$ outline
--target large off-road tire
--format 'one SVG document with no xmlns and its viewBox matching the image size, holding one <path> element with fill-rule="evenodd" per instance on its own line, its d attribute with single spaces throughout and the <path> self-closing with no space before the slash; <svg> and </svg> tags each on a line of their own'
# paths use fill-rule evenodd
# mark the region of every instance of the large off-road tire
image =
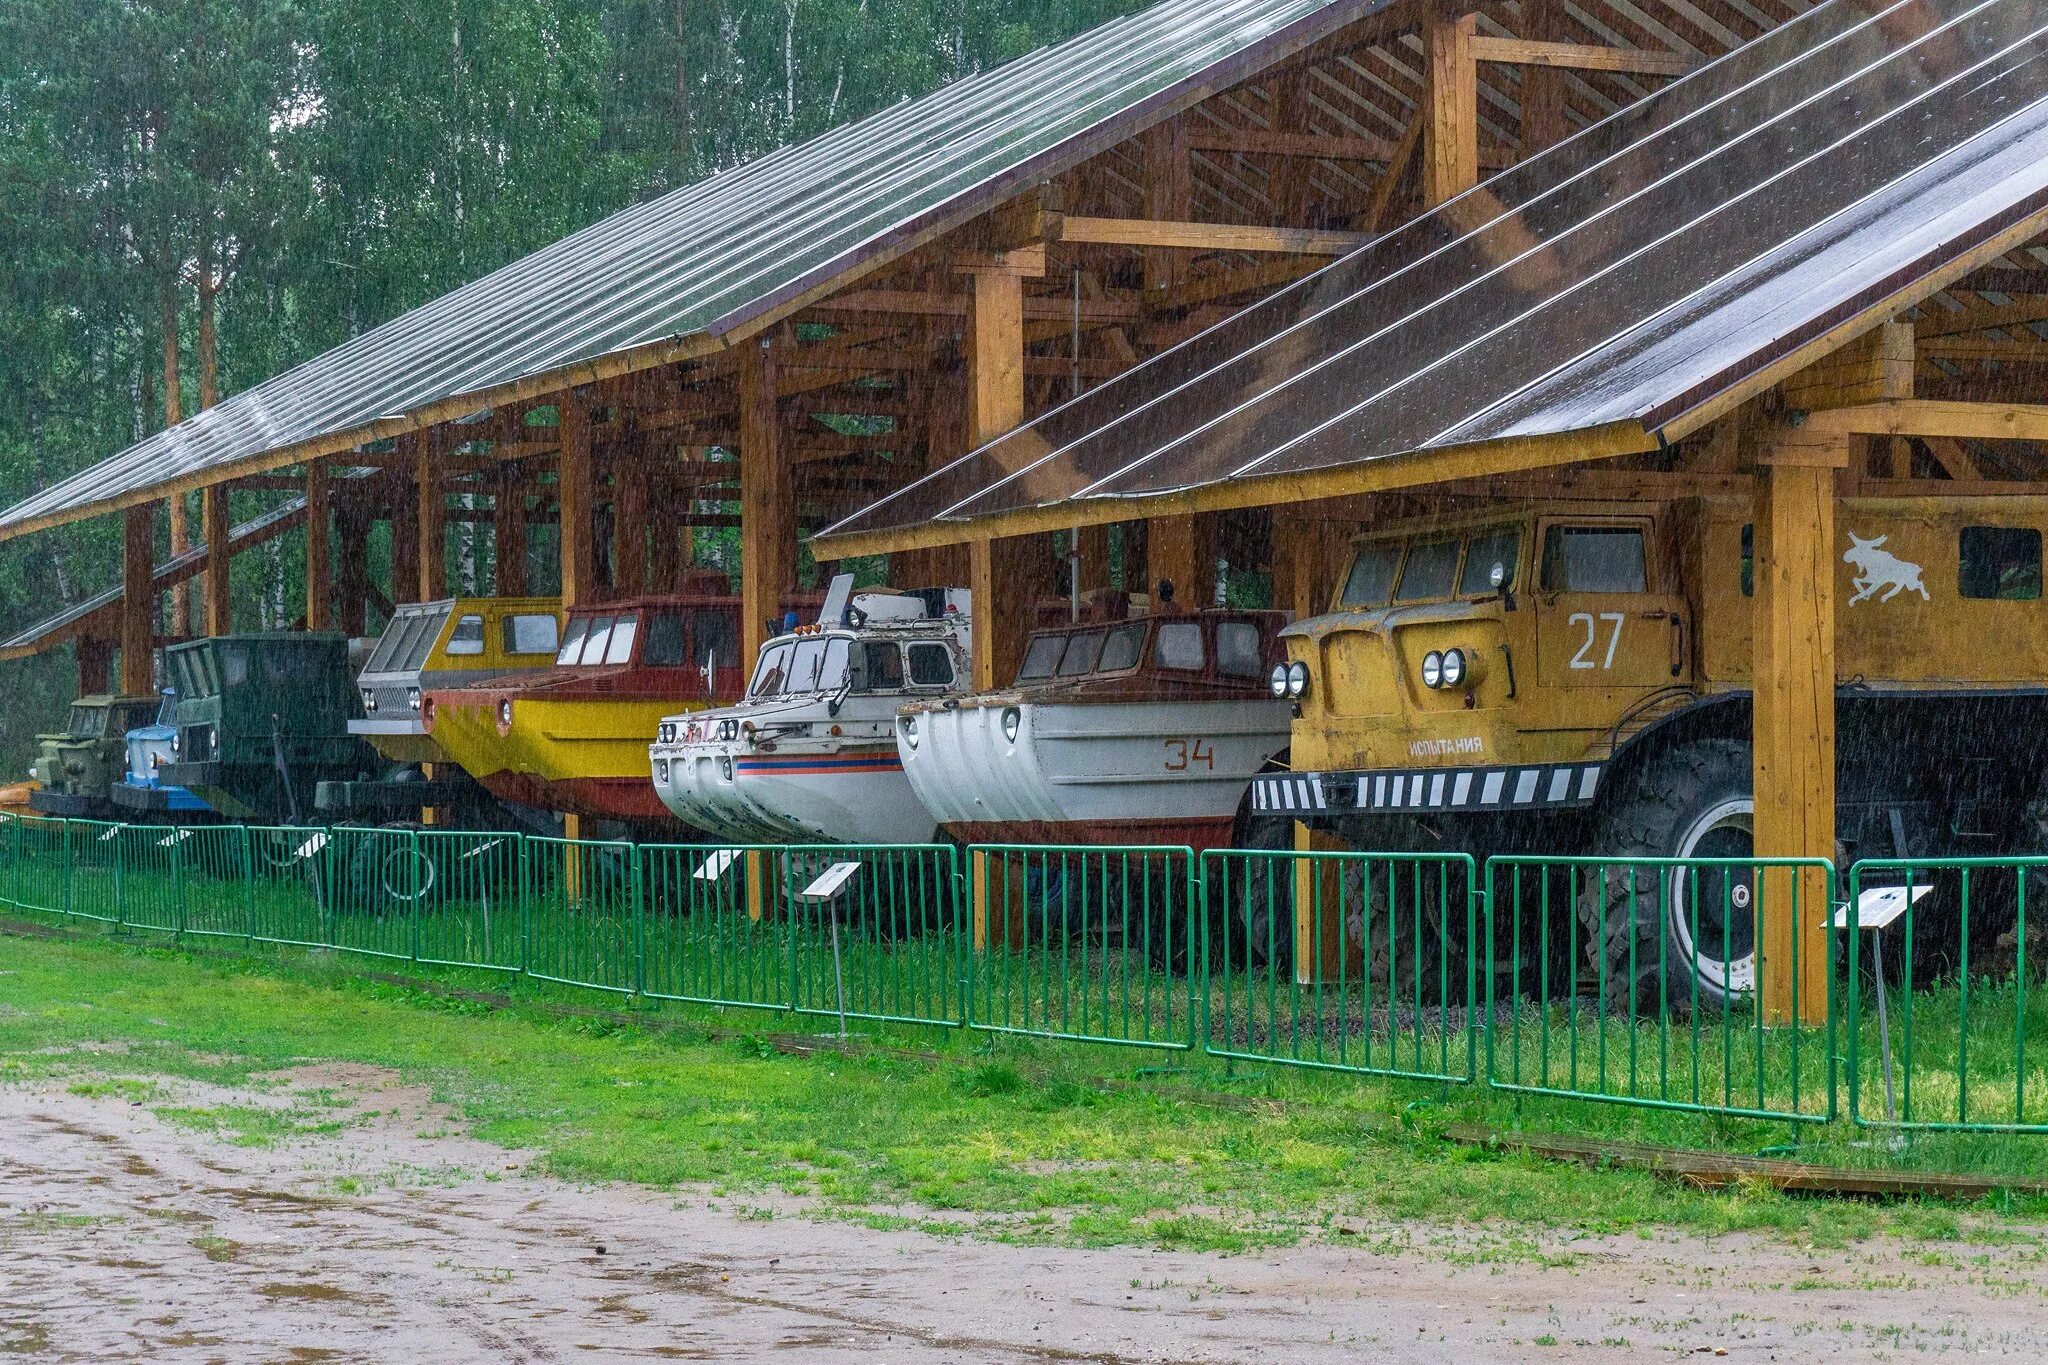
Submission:
<svg viewBox="0 0 2048 1365">
<path fill-rule="evenodd" d="M 1703 1007 L 1720 1008 L 1753 995 L 1756 986 L 1755 889 L 1749 868 L 1701 869 L 1691 875 L 1628 863 L 1631 858 L 1748 858 L 1754 854 L 1751 746 L 1731 739 L 1701 739 L 1652 755 L 1634 769 L 1610 795 L 1596 819 L 1593 853 L 1615 861 L 1585 878 L 1576 900 L 1586 966 L 1609 1008 L 1628 1013 L 1690 1011 L 1695 999 Z"/>
</svg>

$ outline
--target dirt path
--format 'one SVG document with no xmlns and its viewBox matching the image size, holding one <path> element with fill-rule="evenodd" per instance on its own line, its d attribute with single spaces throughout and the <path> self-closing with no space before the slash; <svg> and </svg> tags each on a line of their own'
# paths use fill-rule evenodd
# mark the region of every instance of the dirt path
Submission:
<svg viewBox="0 0 2048 1365">
<path fill-rule="evenodd" d="M 1661 1354 L 1740 1359 L 1896 1359 L 1936 1352 L 2038 1359 L 2048 1314 L 2048 1266 L 2023 1249 L 1871 1247 L 1817 1254 L 1743 1238 L 1577 1241 L 1562 1268 L 1472 1263 L 1456 1235 L 1359 1228 L 1360 1248 L 1333 1246 L 1234 1258 L 1149 1252 L 1027 1249 L 892 1232 L 626 1187 L 584 1188 L 520 1173 L 523 1156 L 474 1141 L 424 1095 L 366 1067 L 327 1066 L 294 1072 L 279 1089 L 235 1094 L 179 1083 L 145 1097 L 28 1087 L 0 1088 L 0 1352 L 30 1359 L 548 1361 L 605 1357 L 889 1362 L 1095 1360 L 1628 1361 Z M 325 1115 L 332 1121 L 254 1148 L 203 1126 L 225 1104 L 246 1114 Z"/>
</svg>

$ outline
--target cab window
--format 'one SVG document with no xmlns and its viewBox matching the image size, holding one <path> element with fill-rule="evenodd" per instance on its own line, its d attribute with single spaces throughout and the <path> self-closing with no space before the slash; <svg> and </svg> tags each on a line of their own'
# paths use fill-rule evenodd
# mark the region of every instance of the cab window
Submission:
<svg viewBox="0 0 2048 1365">
<path fill-rule="evenodd" d="M 1064 634 L 1045 634 L 1032 637 L 1018 675 L 1019 680 L 1047 678 L 1052 676 L 1064 652 L 1067 638 Z"/>
<path fill-rule="evenodd" d="M 1144 623 L 1131 623 L 1116 627 L 1109 631 L 1097 663 L 1097 671 L 1106 673 L 1123 671 L 1136 666 L 1140 660 L 1147 628 Z"/>
<path fill-rule="evenodd" d="M 685 656 L 685 637 L 683 616 L 674 612 L 656 612 L 649 617 L 646 629 L 646 639 L 641 652 L 642 664 L 649 667 L 676 667 L 692 661 Z"/>
<path fill-rule="evenodd" d="M 1063 677 L 1081 676 L 1093 671 L 1097 664 L 1105 635 L 1104 631 L 1097 630 L 1079 633 L 1071 636 L 1058 670 L 1058 676 Z"/>
<path fill-rule="evenodd" d="M 1978 600 L 2035 600 L 2041 597 L 2042 573 L 2042 533 L 2037 529 L 1982 526 L 1963 527 L 1959 539 L 1959 591 L 1962 598 Z"/>
<path fill-rule="evenodd" d="M 1408 553 L 1401 574 L 1395 600 L 1403 603 L 1435 600 L 1450 597 L 1455 579 L 1460 542 L 1455 539 L 1415 545 Z"/>
<path fill-rule="evenodd" d="M 1255 678 L 1264 676 L 1262 653 L 1259 627 L 1254 623 L 1224 621 L 1217 625 L 1216 647 L 1218 668 L 1221 673 L 1230 677 Z"/>
<path fill-rule="evenodd" d="M 470 656 L 483 654 L 485 641 L 483 619 L 480 615 L 466 614 L 457 619 L 444 651 L 451 656 Z"/>
<path fill-rule="evenodd" d="M 1644 533 L 1640 527 L 1618 526 L 1552 526 L 1546 529 L 1543 548 L 1542 581 L 1544 591 L 1579 593 L 1642 593 L 1647 591 Z"/>
<path fill-rule="evenodd" d="M 246 648 L 239 644 L 225 644 L 220 649 L 224 687 L 246 684 L 249 676 L 249 658 Z"/>
<path fill-rule="evenodd" d="M 1462 597 L 1477 597 L 1512 588 L 1517 565 L 1520 532 L 1516 527 L 1476 533 L 1469 542 L 1457 594 Z M 1497 565 L 1503 576 L 1499 584 L 1493 583 L 1493 572 Z"/>
<path fill-rule="evenodd" d="M 1385 605 L 1389 599 L 1399 558 L 1399 548 L 1392 545 L 1378 545 L 1359 549 L 1353 561 L 1340 596 L 1340 604 L 1345 607 L 1372 607 Z"/>
<path fill-rule="evenodd" d="M 598 616 L 590 620 L 587 633 L 582 640 L 581 654 L 570 662 L 586 665 L 601 663 L 616 618 L 609 616 Z"/>
<path fill-rule="evenodd" d="M 559 626 L 553 614 L 516 614 L 504 618 L 502 624 L 503 648 L 506 654 L 520 655 L 553 654 L 559 645 Z"/>
<path fill-rule="evenodd" d="M 940 643 L 914 643 L 908 647 L 909 678 L 912 684 L 918 686 L 945 686 L 953 683 L 955 675 L 950 651 Z"/>
<path fill-rule="evenodd" d="M 605 651 L 603 662 L 610 665 L 625 664 L 631 661 L 638 630 L 639 619 L 637 615 L 629 614 L 619 617 L 612 629 L 611 637 Z"/>
<path fill-rule="evenodd" d="M 1187 671 L 1199 671 L 1205 666 L 1205 655 L 1200 622 L 1168 622 L 1160 626 L 1155 646 L 1155 663 L 1162 668 Z"/>
<path fill-rule="evenodd" d="M 558 665 L 572 665 L 579 662 L 581 651 L 591 624 L 587 618 L 572 617 L 569 622 L 567 632 L 556 660 Z"/>
<path fill-rule="evenodd" d="M 401 649 L 394 662 L 394 671 L 417 672 L 422 668 L 447 617 L 446 609 L 421 611 L 412 617 Z"/>
<path fill-rule="evenodd" d="M 904 687 L 903 654 L 896 644 L 883 641 L 869 641 L 862 644 L 862 662 L 865 690 L 896 690 Z"/>
<path fill-rule="evenodd" d="M 713 669 L 734 666 L 739 656 L 735 613 L 723 610 L 705 610 L 694 613 L 691 619 L 691 662 L 701 664 L 709 660 Z"/>
<path fill-rule="evenodd" d="M 773 696 L 779 694 L 786 679 L 793 648 L 791 642 L 785 641 L 763 650 L 749 689 L 749 696 Z"/>
</svg>

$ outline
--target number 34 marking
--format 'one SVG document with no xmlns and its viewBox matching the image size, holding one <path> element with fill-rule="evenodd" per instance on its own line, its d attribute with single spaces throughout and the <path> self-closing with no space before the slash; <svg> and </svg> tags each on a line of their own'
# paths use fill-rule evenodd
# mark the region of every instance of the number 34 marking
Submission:
<svg viewBox="0 0 2048 1365">
<path fill-rule="evenodd" d="M 1213 745 L 1204 739 L 1168 739 L 1163 742 L 1168 755 L 1163 770 L 1170 772 L 1186 772 L 1193 764 L 1200 764 L 1210 771 L 1214 771 L 1214 754 Z"/>
<path fill-rule="evenodd" d="M 1568 624 L 1575 625 L 1584 624 L 1585 639 L 1568 665 L 1572 670 L 1589 669 L 1611 670 L 1615 656 L 1625 614 L 1616 612 L 1600 612 L 1597 619 L 1592 613 L 1579 612 L 1569 615 Z M 1596 662 L 1592 656 L 1597 646 L 1597 623 L 1612 623 L 1603 658 Z"/>
</svg>

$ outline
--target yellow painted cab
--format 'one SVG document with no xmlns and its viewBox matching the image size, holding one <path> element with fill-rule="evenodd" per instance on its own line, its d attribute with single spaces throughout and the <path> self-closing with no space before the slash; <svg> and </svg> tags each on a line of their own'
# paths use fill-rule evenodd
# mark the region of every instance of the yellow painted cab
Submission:
<svg viewBox="0 0 2048 1365">
<path fill-rule="evenodd" d="M 556 597 L 461 598 L 397 606 L 357 678 L 364 715 L 349 722 L 349 731 L 366 739 L 384 759 L 403 764 L 445 762 L 450 757 L 428 733 L 423 712 L 427 692 L 551 667 L 560 646 L 560 602 Z"/>
</svg>

